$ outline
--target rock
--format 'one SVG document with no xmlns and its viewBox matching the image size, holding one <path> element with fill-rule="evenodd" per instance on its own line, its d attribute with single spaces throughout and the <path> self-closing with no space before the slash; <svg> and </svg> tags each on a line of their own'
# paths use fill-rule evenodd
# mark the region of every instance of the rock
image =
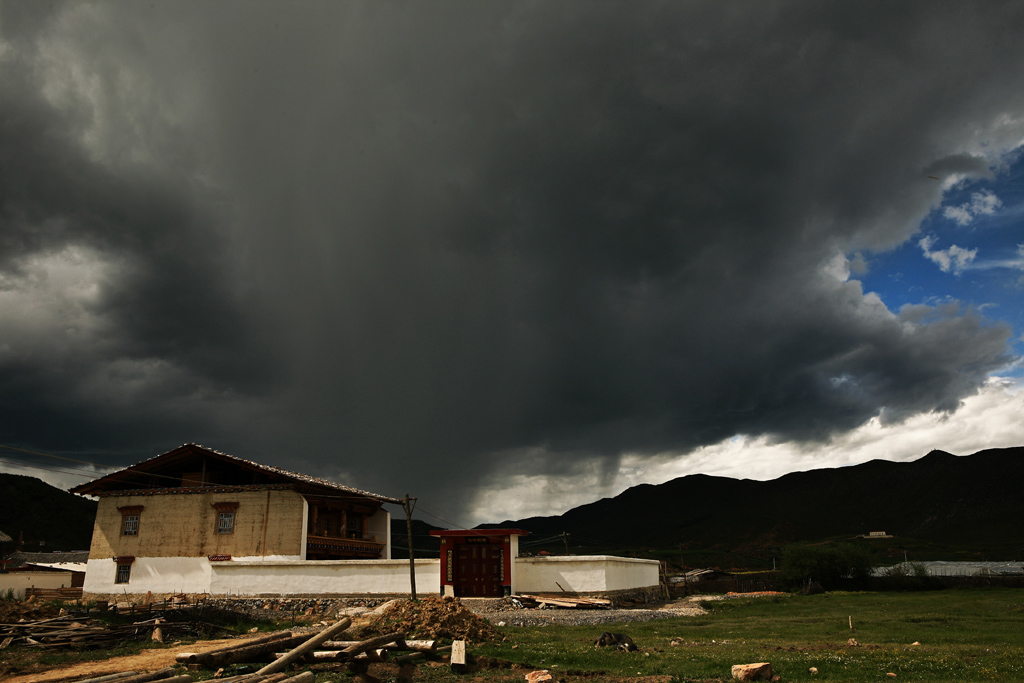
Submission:
<svg viewBox="0 0 1024 683">
<path fill-rule="evenodd" d="M 781 676 L 777 674 L 771 678 L 771 683 L 779 683 L 780 680 L 781 682 Z"/>
<path fill-rule="evenodd" d="M 916 641 L 911 644 L 913 646 L 919 646 L 922 644 L 918 641 Z"/>
<path fill-rule="evenodd" d="M 815 667 L 810 667 L 808 672 L 814 675 L 818 674 L 818 669 Z"/>
<path fill-rule="evenodd" d="M 376 615 L 382 614 L 400 601 L 396 600 L 390 600 L 380 605 L 371 611 L 371 614 Z"/>
<path fill-rule="evenodd" d="M 895 673 L 890 672 L 886 673 L 887 678 L 888 677 L 895 678 L 897 677 L 897 674 Z"/>
<path fill-rule="evenodd" d="M 771 664 L 766 662 L 761 663 L 741 664 L 731 666 L 732 678 L 741 681 L 756 681 L 761 680 L 770 681 L 773 675 Z"/>
<path fill-rule="evenodd" d="M 859 647 L 859 643 L 856 639 L 852 638 L 851 637 L 848 641 L 848 646 L 853 647 Z"/>
<path fill-rule="evenodd" d="M 539 683 L 543 681 L 549 681 L 553 680 L 548 670 L 537 670 L 529 673 L 525 675 L 525 679 L 531 683 Z"/>
</svg>

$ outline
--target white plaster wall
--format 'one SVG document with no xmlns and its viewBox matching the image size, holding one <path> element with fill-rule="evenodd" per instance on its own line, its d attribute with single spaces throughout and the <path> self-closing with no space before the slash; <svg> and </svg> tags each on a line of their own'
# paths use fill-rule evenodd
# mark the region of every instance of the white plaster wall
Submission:
<svg viewBox="0 0 1024 683">
<path fill-rule="evenodd" d="M 519 552 L 519 536 L 514 534 L 510 536 L 510 550 L 511 554 L 510 571 L 509 584 L 511 592 L 514 592 L 517 584 L 517 560 Z"/>
<path fill-rule="evenodd" d="M 632 558 L 609 558 L 609 562 L 606 567 L 606 590 L 611 591 L 656 586 L 660 585 L 660 563 L 655 560 L 647 560 Z"/>
<path fill-rule="evenodd" d="M 70 588 L 72 581 L 72 572 L 12 572 L 0 574 L 0 596 L 6 596 L 9 591 L 13 591 L 14 598 L 21 600 L 25 598 L 25 588 L 41 588 L 45 589 Z"/>
<path fill-rule="evenodd" d="M 409 564 L 407 560 L 348 560 L 343 561 L 269 562 L 233 562 L 213 563 L 210 592 L 215 595 L 239 596 L 256 595 L 355 594 L 408 594 L 410 590 Z M 417 594 L 437 594 L 440 590 L 440 559 L 419 559 L 415 562 Z"/>
<path fill-rule="evenodd" d="M 83 590 L 84 594 L 144 594 L 151 591 L 155 594 L 184 593 L 210 593 L 211 566 L 221 563 L 212 563 L 206 558 L 152 558 L 140 557 L 133 563 L 129 582 L 125 584 L 115 584 L 116 564 L 111 558 L 89 559 Z M 298 561 L 298 556 L 252 556 L 231 559 L 231 562 L 242 563 L 260 562 L 267 559 L 281 561 Z"/>
<path fill-rule="evenodd" d="M 302 501 L 301 532 L 301 542 L 300 546 L 301 560 L 305 560 L 307 555 L 308 532 L 309 510 L 308 501 L 303 497 Z"/>
<path fill-rule="evenodd" d="M 380 507 L 373 515 L 368 518 L 367 528 L 369 536 L 377 538 L 377 542 L 385 544 L 384 556 L 382 559 L 391 560 L 391 536 L 390 532 L 391 520 L 391 514 L 386 510 Z"/>
<path fill-rule="evenodd" d="M 515 562 L 517 569 L 512 589 L 514 593 L 558 592 L 583 593 L 641 588 L 659 585 L 659 565 L 658 561 L 608 556 L 554 556 L 544 557 L 516 558 Z"/>
<path fill-rule="evenodd" d="M 204 557 L 137 557 L 133 563 L 129 582 L 125 584 L 115 583 L 117 564 L 110 558 L 92 559 L 88 561 L 83 593 L 88 594 L 130 594 L 151 592 L 156 593 L 208 593 L 210 580 L 209 561 Z"/>
</svg>

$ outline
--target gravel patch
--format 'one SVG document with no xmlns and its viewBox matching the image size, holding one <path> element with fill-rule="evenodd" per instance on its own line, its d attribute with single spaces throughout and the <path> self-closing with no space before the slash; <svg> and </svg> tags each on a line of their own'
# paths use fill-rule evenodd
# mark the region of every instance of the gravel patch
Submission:
<svg viewBox="0 0 1024 683">
<path fill-rule="evenodd" d="M 516 626 L 544 626 L 550 624 L 587 626 L 607 623 L 640 622 L 671 618 L 700 616 L 707 613 L 700 604 L 702 599 L 691 599 L 669 603 L 656 607 L 621 609 L 525 609 L 492 611 L 493 606 L 485 604 L 474 605 L 470 604 L 466 605 L 480 616 L 495 625 Z"/>
</svg>

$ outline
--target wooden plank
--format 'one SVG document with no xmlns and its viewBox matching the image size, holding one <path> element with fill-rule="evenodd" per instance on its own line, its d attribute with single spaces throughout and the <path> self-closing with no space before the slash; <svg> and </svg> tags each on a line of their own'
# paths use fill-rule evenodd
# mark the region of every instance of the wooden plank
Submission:
<svg viewBox="0 0 1024 683">
<path fill-rule="evenodd" d="M 456 640 L 452 642 L 450 660 L 450 665 L 453 670 L 458 671 L 464 670 L 466 665 L 466 644 L 465 640 Z"/>
</svg>

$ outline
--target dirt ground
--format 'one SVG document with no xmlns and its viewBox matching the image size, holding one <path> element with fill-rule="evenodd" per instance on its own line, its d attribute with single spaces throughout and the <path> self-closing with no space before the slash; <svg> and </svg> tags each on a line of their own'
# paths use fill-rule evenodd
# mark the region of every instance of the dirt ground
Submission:
<svg viewBox="0 0 1024 683">
<path fill-rule="evenodd" d="M 47 670 L 41 666 L 36 671 L 5 678 L 3 683 L 45 683 L 58 680 L 79 678 L 84 679 L 127 671 L 149 672 L 175 665 L 175 655 L 181 652 L 204 652 L 234 643 L 242 643 L 245 639 L 221 639 L 202 641 L 161 649 L 145 650 L 136 655 L 110 658 L 105 660 L 82 662 Z"/>
</svg>

